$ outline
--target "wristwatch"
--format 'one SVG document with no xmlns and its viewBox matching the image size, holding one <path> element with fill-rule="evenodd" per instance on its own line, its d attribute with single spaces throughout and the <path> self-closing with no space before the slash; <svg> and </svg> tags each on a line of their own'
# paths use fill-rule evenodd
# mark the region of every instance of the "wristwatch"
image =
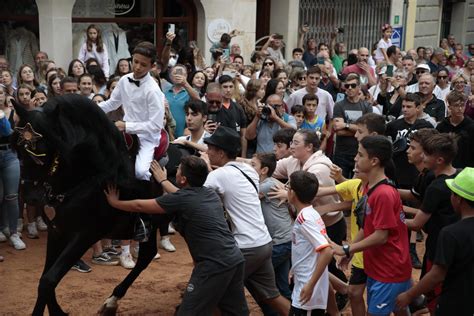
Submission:
<svg viewBox="0 0 474 316">
<path fill-rule="evenodd" d="M 350 128 L 350 124 L 348 121 L 345 125 L 344 129 L 347 130 L 351 129 Z"/>
<path fill-rule="evenodd" d="M 347 244 L 346 244 L 342 246 L 342 248 L 347 258 L 350 258 L 350 246 Z"/>
</svg>

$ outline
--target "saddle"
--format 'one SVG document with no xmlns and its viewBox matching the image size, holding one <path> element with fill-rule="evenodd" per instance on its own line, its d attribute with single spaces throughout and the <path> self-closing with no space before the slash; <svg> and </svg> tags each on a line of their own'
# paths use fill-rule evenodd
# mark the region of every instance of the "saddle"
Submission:
<svg viewBox="0 0 474 316">
<path fill-rule="evenodd" d="M 169 145 L 169 136 L 165 129 L 161 129 L 161 133 L 160 142 L 158 146 L 154 150 L 154 159 L 158 161 L 166 157 L 166 155 Z M 139 138 L 135 135 L 129 134 L 124 131 L 122 132 L 126 147 L 129 152 L 138 152 L 139 146 Z"/>
</svg>

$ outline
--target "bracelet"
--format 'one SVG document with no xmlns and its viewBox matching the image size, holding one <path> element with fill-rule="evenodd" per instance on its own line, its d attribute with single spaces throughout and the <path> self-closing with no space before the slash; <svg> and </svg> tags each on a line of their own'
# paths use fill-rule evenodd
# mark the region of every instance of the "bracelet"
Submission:
<svg viewBox="0 0 474 316">
<path fill-rule="evenodd" d="M 165 179 L 161 181 L 159 183 L 161 186 L 163 182 L 168 181 L 168 179 Z"/>
</svg>

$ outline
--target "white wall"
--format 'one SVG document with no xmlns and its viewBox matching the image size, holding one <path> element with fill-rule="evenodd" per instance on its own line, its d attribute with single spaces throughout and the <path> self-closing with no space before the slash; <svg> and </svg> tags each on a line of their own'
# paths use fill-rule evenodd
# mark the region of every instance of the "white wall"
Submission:
<svg viewBox="0 0 474 316">
<path fill-rule="evenodd" d="M 271 7 L 270 33 L 278 33 L 284 35 L 284 42 L 286 43 L 285 52 L 285 59 L 288 61 L 292 59 L 291 55 L 293 48 L 297 47 L 299 23 L 299 0 L 271 0 Z"/>
<path fill-rule="evenodd" d="M 441 18 L 442 0 L 418 0 L 417 2 L 414 43 L 414 47 L 423 46 L 431 46 L 435 47 L 439 45 L 439 37 L 441 22 Z"/>
<path fill-rule="evenodd" d="M 73 55 L 72 52 L 72 22 L 71 24 L 72 9 L 76 0 L 63 0 L 59 1 L 55 0 L 36 0 L 39 17 L 39 28 L 40 50 L 48 52 L 49 58 L 55 61 L 56 65 L 66 70 Z"/>
<path fill-rule="evenodd" d="M 207 34 L 209 23 L 216 19 L 223 19 L 230 23 L 231 29 L 236 29 L 244 33 L 243 34 L 233 38 L 231 43 L 239 43 L 246 63 L 249 63 L 250 57 L 255 45 L 256 13 L 256 0 L 200 0 L 203 11 L 201 13 L 204 18 L 203 25 L 199 20 L 201 17 L 198 9 L 198 43 L 203 49 L 206 62 L 208 65 L 212 59 L 209 50 L 213 43 L 208 39 Z"/>
</svg>

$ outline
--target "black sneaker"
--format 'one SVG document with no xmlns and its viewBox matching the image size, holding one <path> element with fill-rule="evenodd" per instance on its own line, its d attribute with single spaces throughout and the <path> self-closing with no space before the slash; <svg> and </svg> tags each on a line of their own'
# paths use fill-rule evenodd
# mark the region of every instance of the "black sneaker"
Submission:
<svg viewBox="0 0 474 316">
<path fill-rule="evenodd" d="M 93 256 L 91 261 L 93 264 L 102 265 L 112 266 L 120 264 L 119 263 L 119 259 L 117 258 L 111 258 L 107 253 L 103 252 L 98 256 Z"/>
<path fill-rule="evenodd" d="M 122 252 L 118 250 L 113 246 L 109 247 L 105 247 L 103 250 L 103 254 L 104 253 L 111 257 L 118 257 L 121 253 Z"/>
<path fill-rule="evenodd" d="M 80 259 L 70 268 L 79 272 L 83 273 L 87 273 L 92 271 L 91 267 L 86 264 L 82 259 Z"/>
</svg>

